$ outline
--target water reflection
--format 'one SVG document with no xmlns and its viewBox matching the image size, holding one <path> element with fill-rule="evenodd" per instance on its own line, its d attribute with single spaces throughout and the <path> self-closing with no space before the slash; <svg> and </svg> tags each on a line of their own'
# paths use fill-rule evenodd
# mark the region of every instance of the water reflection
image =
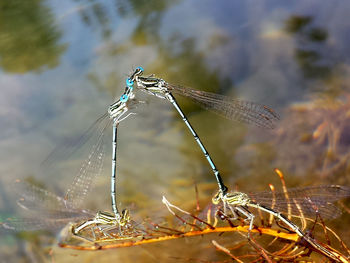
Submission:
<svg viewBox="0 0 350 263">
<path fill-rule="evenodd" d="M 0 4 L 0 22 L 2 25 L 0 29 L 0 65 L 4 71 L 15 73 L 24 73 L 32 71 L 41 71 L 48 68 L 54 68 L 59 64 L 60 58 L 66 49 L 66 44 L 60 43 L 62 33 L 55 23 L 52 11 L 46 5 L 46 0 L 31 0 L 23 2 L 19 0 L 3 1 Z"/>
<path fill-rule="evenodd" d="M 190 101 L 179 99 L 180 104 L 206 145 L 216 164 L 230 186 L 238 185 L 243 190 L 266 189 L 267 183 L 279 181 L 270 174 L 276 165 L 287 173 L 289 185 L 315 184 L 321 171 L 328 173 L 323 179 L 333 183 L 348 183 L 347 152 L 348 140 L 347 136 L 348 72 L 349 42 L 347 36 L 349 24 L 344 18 L 350 5 L 344 1 L 332 6 L 323 2 L 315 5 L 301 1 L 291 3 L 264 1 L 254 4 L 250 2 L 184 1 L 159 0 L 149 1 L 132 0 L 70 1 L 63 4 L 48 0 L 34 1 L 5 1 L 1 4 L 0 61 L 3 71 L 0 76 L 2 91 L 0 107 L 1 139 L 0 143 L 1 175 L 5 185 L 15 177 L 33 175 L 44 184 L 62 193 L 69 186 L 75 168 L 79 166 L 79 160 L 71 159 L 65 170 L 61 169 L 60 174 L 38 176 L 33 167 L 41 162 L 54 146 L 72 137 L 80 135 L 103 112 L 117 94 L 123 92 L 125 76 L 137 66 L 144 66 L 146 73 L 154 73 L 172 83 L 260 102 L 282 111 L 289 103 L 307 99 L 306 107 L 288 109 L 279 129 L 271 134 L 267 132 L 228 122 L 199 108 Z M 197 182 L 201 198 L 210 197 L 216 185 L 206 161 L 170 105 L 160 100 L 144 98 L 147 103 L 139 110 L 138 115 L 120 126 L 120 148 L 118 157 L 120 178 L 120 201 L 123 205 L 136 207 L 132 213 L 145 216 L 158 210 L 161 194 L 168 193 L 169 199 L 185 203 L 192 201 L 194 195 L 193 181 Z M 108 193 L 110 163 L 106 162 L 104 174 L 97 182 L 86 207 L 97 210 L 108 209 L 110 201 Z M 1 186 L 3 217 L 15 209 L 10 204 L 11 190 Z M 311 94 L 318 99 L 325 91 L 328 98 L 320 103 L 309 98 Z M 54 251 L 63 259 L 72 258 L 69 251 Z M 116 257 L 114 251 L 103 255 L 106 262 Z M 314 129 L 322 135 L 318 141 L 311 140 Z M 164 248 L 158 251 L 168 255 L 171 251 Z M 130 258 L 126 250 L 121 257 Z M 212 253 L 213 260 L 218 260 L 218 255 Z M 328 165 L 320 166 L 326 158 Z M 40 74 L 14 74 L 33 72 Z M 147 252 L 154 255 L 154 248 Z M 170 250 L 179 251 L 179 246 Z"/>
<path fill-rule="evenodd" d="M 331 58 L 327 53 L 328 49 L 327 45 L 328 33 L 325 28 L 317 27 L 313 25 L 313 17 L 309 16 L 292 16 L 286 20 L 286 24 L 285 28 L 287 32 L 294 36 L 297 42 L 297 46 L 295 50 L 295 58 L 303 73 L 304 77 L 312 79 L 325 79 L 329 77 L 331 73 L 331 69 L 333 62 Z"/>
<path fill-rule="evenodd" d="M 108 7 L 104 3 L 96 1 L 86 1 L 74 0 L 79 4 L 78 13 L 82 20 L 84 24 L 94 30 L 101 30 L 103 38 L 107 39 L 111 36 L 112 32 L 111 27 L 111 21 L 110 17 L 108 13 Z"/>
<path fill-rule="evenodd" d="M 162 24 L 162 20 L 165 12 L 173 6 L 177 4 L 182 1 L 176 0 L 177 1 L 167 0 L 154 0 L 148 1 L 144 0 L 138 1 L 140 0 L 119 1 L 117 0 L 116 3 L 120 15 L 125 18 L 135 16 L 139 18 L 137 25 L 134 30 L 132 34 L 131 39 L 135 45 L 144 45 L 153 43 L 157 43 L 161 38 L 159 35 L 159 31 Z"/>
</svg>

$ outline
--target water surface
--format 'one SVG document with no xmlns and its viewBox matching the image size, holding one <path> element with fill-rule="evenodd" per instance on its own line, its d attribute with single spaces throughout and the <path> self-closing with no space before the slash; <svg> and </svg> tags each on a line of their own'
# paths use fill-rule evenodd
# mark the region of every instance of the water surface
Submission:
<svg viewBox="0 0 350 263">
<path fill-rule="evenodd" d="M 0 83 L 2 92 L 0 98 L 0 161 L 1 196 L 0 205 L 3 217 L 17 213 L 13 191 L 8 185 L 16 178 L 33 178 L 52 191 L 62 195 L 69 186 L 82 161 L 90 149 L 86 146 L 68 160 L 60 160 L 50 169 L 41 169 L 40 164 L 57 145 L 75 140 L 90 126 L 124 90 L 124 79 L 138 66 L 143 66 L 147 74 L 155 74 L 172 83 L 231 96 L 268 105 L 280 113 L 282 117 L 277 129 L 271 131 L 231 122 L 199 108 L 186 99 L 178 100 L 204 142 L 228 185 L 247 191 L 266 190 L 269 182 L 279 186 L 279 181 L 272 169 L 276 167 L 282 169 L 290 186 L 337 183 L 350 185 L 348 169 L 331 170 L 347 155 L 347 111 L 350 44 L 349 33 L 350 23 L 345 19 L 350 11 L 350 3 L 343 1 L 322 2 L 318 1 L 225 1 L 115 0 L 86 0 L 64 1 L 47 0 L 25 1 L 13 0 L 0 3 Z M 194 204 L 194 182 L 198 185 L 202 198 L 208 201 L 216 186 L 210 169 L 191 136 L 168 102 L 142 95 L 144 102 L 137 110 L 137 114 L 119 125 L 118 164 L 120 205 L 133 207 L 135 214 L 148 215 L 161 210 L 161 197 L 165 194 L 178 204 Z M 109 191 L 110 154 L 107 154 L 105 167 L 86 203 L 86 208 L 94 210 L 109 210 Z M 98 257 L 103 261 L 136 255 L 150 262 L 157 259 L 154 255 L 164 252 L 161 258 L 169 259 L 173 250 L 151 247 L 146 249 L 137 248 L 92 254 L 82 252 L 81 257 Z M 4 254 L 10 261 L 30 257 L 23 246 L 24 241 L 8 237 L 2 241 Z M 55 261 L 76 261 L 71 251 L 55 248 Z M 327 137 L 322 131 L 318 141 L 312 139 L 312 134 L 322 123 L 331 128 Z M 21 244 L 15 249 L 8 250 L 9 243 Z M 35 248 L 35 257 L 43 252 Z"/>
</svg>

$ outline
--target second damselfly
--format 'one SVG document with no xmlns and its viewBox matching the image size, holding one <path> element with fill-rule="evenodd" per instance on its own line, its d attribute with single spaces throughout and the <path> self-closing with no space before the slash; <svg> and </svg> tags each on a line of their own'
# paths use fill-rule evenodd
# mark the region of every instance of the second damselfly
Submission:
<svg viewBox="0 0 350 263">
<path fill-rule="evenodd" d="M 254 124 L 260 127 L 272 129 L 275 125 L 276 121 L 280 119 L 279 115 L 272 109 L 265 105 L 247 101 L 234 99 L 221 95 L 170 84 L 161 78 L 157 78 L 152 75 L 148 77 L 143 77 L 142 75 L 144 70 L 139 66 L 131 76 L 131 81 L 136 81 L 136 86 L 137 88 L 150 94 L 169 101 L 175 108 L 191 133 L 196 141 L 208 162 L 215 176 L 220 192 L 224 195 L 227 193 L 228 189 L 225 185 L 219 171 L 206 148 L 195 130 L 192 126 L 176 100 L 172 93 L 188 98 L 202 107 L 218 114 L 231 120 L 238 121 L 250 124 Z"/>
</svg>

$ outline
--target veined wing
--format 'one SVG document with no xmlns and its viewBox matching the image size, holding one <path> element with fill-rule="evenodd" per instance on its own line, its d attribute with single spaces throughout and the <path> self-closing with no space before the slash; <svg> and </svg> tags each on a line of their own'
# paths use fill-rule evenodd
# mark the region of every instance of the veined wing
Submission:
<svg viewBox="0 0 350 263">
<path fill-rule="evenodd" d="M 204 108 L 211 111 L 231 120 L 242 122 L 250 124 L 254 124 L 260 127 L 267 128 L 271 129 L 275 127 L 276 121 L 280 119 L 279 115 L 273 110 L 267 106 L 260 104 L 252 102 L 242 100 L 238 100 L 225 96 L 213 93 L 187 88 L 181 86 L 177 86 L 168 84 L 166 87 L 171 91 L 176 94 L 189 98 Z"/>
<path fill-rule="evenodd" d="M 350 197 L 350 188 L 348 187 L 336 185 L 326 185 L 324 186 L 316 186 L 300 188 L 292 188 L 288 189 L 288 200 L 284 192 L 278 192 L 274 193 L 270 192 L 261 192 L 249 194 L 250 198 L 257 203 L 271 208 L 277 211 L 287 213 L 289 211 L 294 215 L 299 216 L 302 214 L 306 216 L 311 216 L 311 218 L 316 218 L 317 213 L 324 219 L 331 219 L 336 218 L 341 215 L 341 210 L 332 203 L 345 198 Z"/>
</svg>

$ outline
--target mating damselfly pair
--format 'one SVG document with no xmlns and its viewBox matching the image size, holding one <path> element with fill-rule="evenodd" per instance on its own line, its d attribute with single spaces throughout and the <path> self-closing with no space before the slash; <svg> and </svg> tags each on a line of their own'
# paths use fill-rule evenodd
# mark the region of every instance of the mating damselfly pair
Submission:
<svg viewBox="0 0 350 263">
<path fill-rule="evenodd" d="M 229 119 L 253 124 L 265 128 L 273 128 L 279 116 L 275 111 L 268 107 L 257 103 L 231 99 L 229 97 L 170 84 L 163 80 L 152 75 L 147 77 L 143 76 L 143 69 L 139 66 L 126 80 L 126 87 L 124 92 L 117 101 L 110 106 L 107 112 L 94 123 L 93 127 L 98 126 L 98 129 L 90 128 L 98 133 L 97 139 L 88 158 L 76 176 L 64 199 L 69 204 L 68 208 L 75 211 L 82 202 L 84 197 L 90 189 L 92 181 L 101 168 L 103 153 L 103 139 L 106 129 L 112 124 L 113 129 L 112 152 L 111 195 L 113 213 L 105 212 L 98 212 L 97 215 L 73 227 L 74 234 L 78 235 L 82 231 L 92 225 L 99 226 L 105 234 L 107 226 L 118 227 L 121 235 L 126 235 L 125 229 L 130 224 L 130 216 L 128 210 L 119 211 L 117 206 L 116 189 L 117 133 L 119 123 L 132 114 L 132 110 L 138 104 L 137 94 L 139 90 L 168 101 L 174 106 L 202 151 L 212 170 L 218 185 L 218 192 L 213 199 L 213 203 L 217 204 L 222 201 L 224 208 L 224 213 L 233 218 L 244 216 L 249 221 L 250 231 L 253 227 L 254 216 L 247 208 L 253 207 L 269 213 L 281 221 L 316 248 L 322 250 L 316 241 L 306 235 L 293 223 L 280 213 L 289 211 L 284 208 L 298 206 L 301 211 L 293 209 L 293 213 L 298 215 L 302 211 L 307 215 L 319 213 L 323 217 L 328 218 L 327 213 L 331 213 L 332 202 L 350 196 L 350 189 L 340 186 L 323 186 L 311 188 L 301 188 L 293 190 L 294 196 L 289 200 L 276 197 L 274 206 L 267 204 L 260 200 L 258 195 L 254 198 L 240 192 L 229 192 L 215 164 L 195 130 L 192 126 L 174 97 L 173 93 L 189 98 L 203 107 Z M 329 196 L 335 196 L 330 201 Z M 271 196 L 266 198 L 272 200 Z"/>
<path fill-rule="evenodd" d="M 201 140 L 181 109 L 172 93 L 178 94 L 189 98 L 205 108 L 213 111 L 230 119 L 255 124 L 260 127 L 273 128 L 276 122 L 279 118 L 278 114 L 267 106 L 241 100 L 236 100 L 220 95 L 169 84 L 162 79 L 152 76 L 146 77 L 142 76 L 144 71 L 142 67 L 138 67 L 126 80 L 126 85 L 125 90 L 118 100 L 109 107 L 107 112 L 98 119 L 89 130 L 98 130 L 97 142 L 94 145 L 88 160 L 89 165 L 96 163 L 95 159 L 102 150 L 104 133 L 111 123 L 113 127 L 112 154 L 111 191 L 112 208 L 115 218 L 118 222 L 122 217 L 118 209 L 116 199 L 116 167 L 117 145 L 117 132 L 119 123 L 133 113 L 132 110 L 137 105 L 136 90 L 140 90 L 160 98 L 169 100 L 177 111 L 198 144 L 209 164 L 214 174 L 220 190 L 222 193 L 226 193 L 228 188 L 225 185 L 221 176 L 212 159 Z M 90 185 L 86 183 L 91 181 L 93 173 L 89 174 L 85 172 L 84 166 L 75 178 L 72 186 L 67 192 L 66 198 L 74 201 L 85 195 Z M 95 129 L 94 126 L 99 126 Z"/>
</svg>

